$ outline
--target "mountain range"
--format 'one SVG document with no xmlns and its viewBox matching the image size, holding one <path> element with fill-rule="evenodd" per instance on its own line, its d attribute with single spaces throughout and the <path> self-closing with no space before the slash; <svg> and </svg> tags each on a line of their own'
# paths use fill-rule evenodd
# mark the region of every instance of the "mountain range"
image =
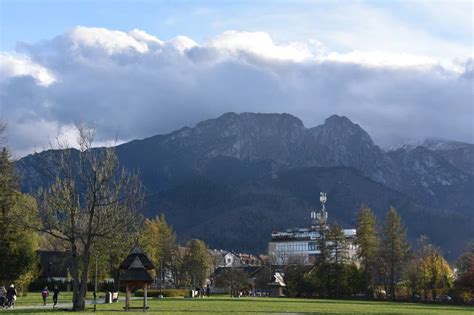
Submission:
<svg viewBox="0 0 474 315">
<path fill-rule="evenodd" d="M 217 118 L 204 121 L 192 128 L 186 127 L 168 134 L 133 141 L 117 146 L 116 151 L 120 161 L 126 169 L 138 171 L 147 190 L 146 206 L 143 214 L 149 217 L 164 213 L 182 241 L 195 237 L 205 240 L 211 247 L 253 252 L 265 252 L 272 231 L 294 227 L 305 227 L 309 225 L 309 208 L 319 207 L 319 191 L 325 191 L 328 195 L 327 206 L 330 220 L 346 227 L 353 227 L 357 210 L 362 203 L 372 207 L 380 222 L 389 206 L 395 206 L 400 213 L 412 240 L 422 234 L 428 235 L 434 244 L 440 246 L 448 258 L 455 258 L 474 237 L 474 144 L 430 138 L 417 144 L 409 144 L 388 150 L 376 146 L 366 131 L 346 117 L 334 115 L 326 119 L 323 125 L 307 129 L 300 119 L 289 114 L 227 113 Z M 22 190 L 30 193 L 46 183 L 38 168 L 57 156 L 58 151 L 50 150 L 24 157 L 15 163 L 21 179 Z"/>
</svg>

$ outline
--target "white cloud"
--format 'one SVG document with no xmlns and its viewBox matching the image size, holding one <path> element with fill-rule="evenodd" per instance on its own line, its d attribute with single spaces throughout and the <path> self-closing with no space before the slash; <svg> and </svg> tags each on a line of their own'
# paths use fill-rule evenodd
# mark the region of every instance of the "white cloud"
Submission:
<svg viewBox="0 0 474 315">
<path fill-rule="evenodd" d="M 166 44 L 181 52 L 183 52 L 196 46 L 197 46 L 197 43 L 193 40 L 188 37 L 184 36 L 178 36 L 166 42 Z"/>
<path fill-rule="evenodd" d="M 447 64 L 432 56 L 372 50 L 344 52 L 332 51 L 323 44 L 313 39 L 304 42 L 278 43 L 265 33 L 229 31 L 200 44 L 183 35 L 165 42 L 140 30 L 133 30 L 128 33 L 104 29 L 80 27 L 49 41 L 21 47 L 22 55 L 15 53 L 1 53 L 0 58 L 3 71 L 0 83 L 0 115 L 7 119 L 10 129 L 9 142 L 19 155 L 45 146 L 49 138 L 56 136 L 58 130 L 69 131 L 72 123 L 79 120 L 95 122 L 98 128 L 98 143 L 105 144 L 114 139 L 118 129 L 121 139 L 141 138 L 174 130 L 229 111 L 288 112 L 300 117 L 309 128 L 320 123 L 333 113 L 346 115 L 367 129 L 379 144 L 390 144 L 406 138 L 432 136 L 473 141 L 472 124 L 473 111 L 472 62 L 458 60 Z"/>
<path fill-rule="evenodd" d="M 287 44 L 275 44 L 272 39 L 267 33 L 261 32 L 246 32 L 228 31 L 209 41 L 208 45 L 217 49 L 236 54 L 244 52 L 253 54 L 265 58 L 280 60 L 285 60 L 298 62 L 310 59 L 314 57 L 307 44 L 294 42 Z"/>
<path fill-rule="evenodd" d="M 5 80 L 11 77 L 22 76 L 30 76 L 34 78 L 39 85 L 46 87 L 55 82 L 56 80 L 53 74 L 46 68 L 32 61 L 30 57 L 28 56 L 12 53 L 0 52 L 0 80 Z"/>
<path fill-rule="evenodd" d="M 72 41 L 72 50 L 79 50 L 85 47 L 95 47 L 104 49 L 109 54 L 114 54 L 128 52 L 132 50 L 141 53 L 145 53 L 149 51 L 148 46 L 144 40 L 149 40 L 153 37 L 143 32 L 133 30 L 130 35 L 120 31 L 109 30 L 102 28 L 94 28 L 79 26 L 71 31 L 68 35 L 68 38 Z"/>
<path fill-rule="evenodd" d="M 271 34 L 274 40 L 283 41 L 304 41 L 308 38 L 316 38 L 332 49 L 342 53 L 349 53 L 353 51 L 382 51 L 397 54 L 406 54 L 432 57 L 444 63 L 457 58 L 465 59 L 472 56 L 472 41 L 474 29 L 474 3 L 470 1 L 457 1 L 400 1 L 377 3 L 360 1 L 344 2 L 334 1 L 316 5 L 311 2 L 281 3 L 277 6 L 253 6 L 234 16 L 228 16 L 222 11 L 213 12 L 215 28 L 221 30 L 230 29 L 265 30 Z"/>
<path fill-rule="evenodd" d="M 134 29 L 127 34 L 139 41 L 154 44 L 160 46 L 164 45 L 163 44 L 163 42 L 157 38 L 153 36 L 148 34 L 142 30 Z"/>
<path fill-rule="evenodd" d="M 403 53 L 395 54 L 397 53 L 390 53 L 378 51 L 369 51 L 365 52 L 357 51 L 352 51 L 352 52 L 343 54 L 335 52 L 331 52 L 326 56 L 325 60 L 330 61 L 342 62 L 359 64 L 371 66 L 382 67 L 417 67 L 424 68 L 439 65 L 440 62 L 434 58 L 426 56 L 421 56 Z M 456 66 L 455 70 L 459 70 Z"/>
</svg>

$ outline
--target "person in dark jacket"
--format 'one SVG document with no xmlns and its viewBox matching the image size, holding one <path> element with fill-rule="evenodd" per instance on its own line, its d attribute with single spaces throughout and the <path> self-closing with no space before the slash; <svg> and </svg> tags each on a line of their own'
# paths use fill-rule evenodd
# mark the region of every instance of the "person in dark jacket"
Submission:
<svg viewBox="0 0 474 315">
<path fill-rule="evenodd" d="M 11 284 L 9 288 L 8 287 L 6 295 L 7 301 L 7 307 L 11 308 L 14 306 L 14 302 L 16 298 L 17 294 L 17 292 L 13 284 Z"/>
<path fill-rule="evenodd" d="M 3 308 L 5 307 L 7 300 L 6 295 L 7 291 L 4 286 L 0 286 L 0 307 Z"/>
<path fill-rule="evenodd" d="M 59 290 L 57 285 L 55 285 L 53 291 L 53 309 L 57 304 L 58 300 Z"/>
</svg>

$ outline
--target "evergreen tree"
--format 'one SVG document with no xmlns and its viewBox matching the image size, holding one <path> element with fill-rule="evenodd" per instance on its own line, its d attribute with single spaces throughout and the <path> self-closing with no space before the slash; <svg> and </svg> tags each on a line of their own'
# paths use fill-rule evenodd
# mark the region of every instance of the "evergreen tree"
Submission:
<svg viewBox="0 0 474 315">
<path fill-rule="evenodd" d="M 315 289 L 314 284 L 311 278 L 307 273 L 311 270 L 311 266 L 304 265 L 303 263 L 297 263 L 295 264 L 289 264 L 284 268 L 285 282 L 287 286 L 287 290 L 288 294 L 292 297 L 310 297 Z M 270 279 L 266 279 L 266 283 L 268 283 Z"/>
<path fill-rule="evenodd" d="M 329 261 L 336 264 L 340 264 L 347 263 L 348 257 L 348 242 L 345 236 L 344 231 L 340 225 L 336 224 L 332 225 L 329 231 L 329 243 L 328 245 L 330 253 L 330 259 Z"/>
<path fill-rule="evenodd" d="M 320 218 L 317 222 L 317 226 L 316 226 L 318 234 L 319 234 L 316 241 L 317 249 L 319 252 L 315 260 L 315 263 L 307 278 L 310 283 L 311 283 L 314 290 L 319 296 L 325 297 L 329 296 L 331 277 L 331 269 L 332 267 L 330 261 L 331 257 L 330 238 L 330 231 L 325 218 Z"/>
<path fill-rule="evenodd" d="M 395 286 L 400 278 L 403 264 L 407 256 L 409 246 L 406 240 L 406 230 L 402 223 L 400 218 L 395 208 L 391 207 L 388 211 L 383 224 L 382 231 L 382 237 L 380 245 L 381 247 L 382 259 L 386 268 L 388 279 L 389 289 L 389 293 L 393 301 L 395 298 Z"/>
<path fill-rule="evenodd" d="M 27 286 L 36 274 L 36 269 L 37 261 L 36 252 L 38 245 L 38 237 L 36 233 L 30 230 L 21 228 L 18 224 L 19 218 L 25 221 L 31 222 L 36 206 L 35 200 L 29 196 L 19 193 L 17 189 L 17 183 L 12 164 L 9 159 L 8 149 L 4 147 L 0 155 L 0 245 L 0 251 L 1 255 L 0 262 L 0 283 L 15 283 L 19 290 L 25 290 Z"/>
<path fill-rule="evenodd" d="M 8 212 L 11 208 L 15 201 L 15 197 L 17 194 L 17 177 L 15 176 L 13 166 L 9 159 L 9 153 L 7 148 L 3 146 L 0 156 L 0 208 L 2 216 L 7 216 Z"/>
<path fill-rule="evenodd" d="M 376 219 L 371 209 L 363 204 L 358 212 L 356 222 L 357 220 L 356 227 L 357 233 L 355 239 L 355 245 L 357 245 L 357 254 L 362 266 L 364 277 L 364 291 L 367 298 L 372 296 L 374 287 L 374 278 L 376 261 L 377 247 L 379 243 L 379 239 L 377 231 Z"/>
<path fill-rule="evenodd" d="M 318 223 L 317 230 L 319 235 L 316 242 L 319 253 L 316 260 L 316 264 L 320 265 L 328 263 L 330 258 L 329 235 L 329 229 L 325 221 L 323 220 L 319 220 Z"/>
<path fill-rule="evenodd" d="M 347 262 L 347 251 L 348 243 L 344 234 L 343 230 L 340 226 L 336 224 L 331 226 L 329 233 L 329 244 L 331 269 L 331 279 L 334 283 L 334 295 L 338 298 L 341 294 L 341 284 L 344 274 L 346 270 L 345 265 Z"/>
</svg>

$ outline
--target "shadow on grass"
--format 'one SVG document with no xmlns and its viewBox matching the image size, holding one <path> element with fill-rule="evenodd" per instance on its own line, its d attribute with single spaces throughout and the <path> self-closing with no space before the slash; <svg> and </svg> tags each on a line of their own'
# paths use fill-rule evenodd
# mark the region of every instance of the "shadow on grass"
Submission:
<svg viewBox="0 0 474 315">
<path fill-rule="evenodd" d="M 217 314 L 221 313 L 225 314 L 229 313 L 238 314 L 246 313 L 301 314 L 330 314 L 353 313 L 369 313 L 375 309 L 377 310 L 376 314 L 398 314 L 422 312 L 422 311 L 434 313 L 453 312 L 474 312 L 474 308 L 452 305 L 432 305 L 401 302 L 381 301 L 339 300 L 317 299 L 291 299 L 285 298 L 279 299 L 257 298 L 236 298 L 234 299 L 217 297 L 208 299 L 196 299 L 192 300 L 175 298 L 169 299 L 150 299 L 151 304 L 148 313 L 152 314 L 167 313 L 192 313 L 201 314 L 212 313 Z M 8 312 L 19 314 L 48 314 L 61 312 L 61 314 L 74 313 L 69 309 L 44 309 L 39 307 L 28 309 L 17 309 Z M 305 304 L 308 309 L 299 311 L 275 311 L 275 306 L 266 308 L 273 303 L 282 303 L 288 305 L 282 306 L 285 310 L 292 309 L 293 304 Z M 118 305 L 114 305 L 117 309 L 104 309 L 98 306 L 97 311 L 98 314 L 106 314 L 127 313 Z M 224 310 L 216 304 L 229 303 L 236 305 L 235 309 Z M 344 305 L 354 305 L 357 309 L 350 308 L 337 310 L 331 310 L 332 307 L 337 308 Z M 130 314 L 138 314 L 143 312 L 139 310 L 133 310 Z M 239 305 L 248 304 L 238 311 Z M 92 312 L 93 308 L 87 308 L 86 313 Z M 203 305 L 208 304 L 216 305 L 209 308 Z M 325 309 L 318 312 L 318 306 Z M 359 308 L 365 309 L 365 312 Z"/>
<path fill-rule="evenodd" d="M 402 308 L 412 308 L 433 309 L 438 310 L 442 309 L 449 310 L 474 310 L 474 308 L 469 306 L 438 304 L 429 304 L 406 302 L 399 302 L 375 300 L 368 301 L 362 300 L 342 300 L 324 299 L 294 298 L 290 299 L 284 298 L 271 298 L 273 299 L 265 298 L 222 298 L 201 299 L 186 299 L 185 301 L 197 303 L 220 302 L 218 303 L 227 302 L 235 302 L 246 303 L 250 301 L 254 301 L 257 303 L 293 303 L 302 304 L 300 303 L 315 304 L 351 305 L 386 306 L 396 306 Z M 162 299 L 159 301 L 170 302 L 181 301 L 178 299 Z"/>
</svg>

